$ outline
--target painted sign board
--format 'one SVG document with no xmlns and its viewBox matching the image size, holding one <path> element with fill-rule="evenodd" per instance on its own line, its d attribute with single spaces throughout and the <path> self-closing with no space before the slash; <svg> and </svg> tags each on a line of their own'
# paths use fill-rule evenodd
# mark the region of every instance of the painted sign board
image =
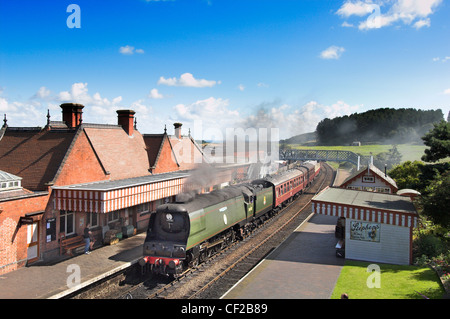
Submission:
<svg viewBox="0 0 450 319">
<path fill-rule="evenodd" d="M 355 240 L 375 242 L 380 242 L 380 230 L 381 228 L 379 223 L 375 223 L 356 221 L 350 221 L 350 239 Z"/>
</svg>

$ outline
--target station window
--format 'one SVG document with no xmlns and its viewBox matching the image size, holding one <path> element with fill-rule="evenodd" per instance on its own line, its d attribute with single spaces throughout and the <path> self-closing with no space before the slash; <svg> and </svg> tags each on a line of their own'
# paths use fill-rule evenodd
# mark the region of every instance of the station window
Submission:
<svg viewBox="0 0 450 319">
<path fill-rule="evenodd" d="M 75 232 L 75 215 L 73 211 L 61 210 L 60 213 L 60 233 L 64 233 L 66 235 L 74 234 Z"/>
<path fill-rule="evenodd" d="M 108 222 L 113 222 L 118 220 L 119 218 L 119 210 L 118 210 L 108 213 Z"/>
<path fill-rule="evenodd" d="M 150 210 L 149 206 L 150 208 L 149 202 L 145 203 L 144 203 L 137 206 L 137 212 L 140 213 L 148 212 Z"/>
<path fill-rule="evenodd" d="M 88 219 L 92 229 L 92 227 L 95 227 L 99 225 L 98 220 L 98 214 L 96 213 L 89 213 Z"/>
<path fill-rule="evenodd" d="M 376 192 L 387 193 L 391 193 L 391 189 L 386 187 L 376 187 L 375 190 Z"/>
</svg>

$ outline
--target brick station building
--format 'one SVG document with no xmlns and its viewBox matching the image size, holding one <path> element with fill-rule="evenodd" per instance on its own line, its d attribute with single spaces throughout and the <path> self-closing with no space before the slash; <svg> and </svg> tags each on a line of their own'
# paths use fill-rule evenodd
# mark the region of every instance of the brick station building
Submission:
<svg viewBox="0 0 450 319">
<path fill-rule="evenodd" d="M 181 123 L 175 123 L 175 135 L 168 135 L 166 128 L 162 134 L 141 134 L 135 127 L 134 110 L 117 110 L 117 125 L 91 124 L 83 122 L 83 104 L 66 103 L 61 105 L 63 121 L 51 121 L 48 114 L 46 127 L 8 127 L 5 114 L 4 124 L 0 130 L 0 176 L 4 186 L 0 191 L 0 274 L 39 260 L 45 261 L 60 255 L 60 237 L 80 235 L 88 223 L 98 242 L 101 242 L 106 230 L 131 225 L 138 231 L 146 230 L 151 212 L 160 204 L 166 201 L 173 201 L 176 195 L 186 190 L 208 191 L 239 179 L 245 178 L 249 164 L 218 168 L 206 184 L 197 184 L 192 177 L 194 170 L 199 164 L 210 166 L 201 149 L 190 135 L 181 135 Z"/>
</svg>

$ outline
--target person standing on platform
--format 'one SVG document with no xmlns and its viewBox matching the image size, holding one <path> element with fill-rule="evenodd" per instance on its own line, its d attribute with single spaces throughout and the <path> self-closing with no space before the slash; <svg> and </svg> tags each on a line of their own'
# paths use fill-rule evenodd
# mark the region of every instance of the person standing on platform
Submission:
<svg viewBox="0 0 450 319">
<path fill-rule="evenodd" d="M 84 228 L 84 232 L 83 236 L 85 241 L 85 248 L 84 253 L 86 254 L 90 254 L 91 242 L 91 238 L 92 232 L 89 230 L 90 224 L 87 224 L 85 230 Z"/>
</svg>

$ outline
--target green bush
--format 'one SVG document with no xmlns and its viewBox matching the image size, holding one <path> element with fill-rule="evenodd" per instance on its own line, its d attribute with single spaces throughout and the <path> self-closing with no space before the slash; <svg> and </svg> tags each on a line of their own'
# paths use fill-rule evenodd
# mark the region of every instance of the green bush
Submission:
<svg viewBox="0 0 450 319">
<path fill-rule="evenodd" d="M 445 246 L 440 238 L 430 233 L 426 234 L 422 233 L 416 238 L 415 243 L 416 253 L 415 251 L 416 256 L 420 256 L 424 255 L 430 258 L 437 256 L 445 252 Z"/>
</svg>

